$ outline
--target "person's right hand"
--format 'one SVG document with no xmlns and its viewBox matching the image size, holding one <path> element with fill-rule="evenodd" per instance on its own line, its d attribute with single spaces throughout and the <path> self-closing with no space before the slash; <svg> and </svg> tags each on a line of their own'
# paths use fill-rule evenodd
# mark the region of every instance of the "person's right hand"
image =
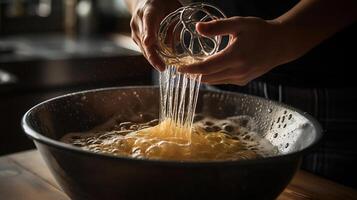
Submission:
<svg viewBox="0 0 357 200">
<path fill-rule="evenodd" d="M 169 0 L 171 1 L 163 0 L 130 0 L 133 4 L 130 11 L 132 14 L 132 18 L 130 23 L 131 29 L 131 36 L 136 44 L 141 48 L 143 54 L 153 67 L 154 67 L 158 70 L 162 71 L 165 69 L 165 65 L 156 51 L 157 47 L 157 33 L 161 20 L 168 14 L 173 11 L 182 6 L 179 1 L 175 0 Z"/>
</svg>

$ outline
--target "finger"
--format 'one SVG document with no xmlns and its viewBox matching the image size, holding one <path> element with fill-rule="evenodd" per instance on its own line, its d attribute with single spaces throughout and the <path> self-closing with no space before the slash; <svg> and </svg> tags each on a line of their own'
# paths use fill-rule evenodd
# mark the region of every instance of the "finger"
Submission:
<svg viewBox="0 0 357 200">
<path fill-rule="evenodd" d="M 161 71 L 165 70 L 165 65 L 163 61 L 161 59 L 157 52 L 158 47 L 157 44 L 157 30 L 162 17 L 156 14 L 154 14 L 149 10 L 144 13 L 143 17 L 143 21 L 142 44 L 143 48 L 147 56 L 147 58 L 151 64 Z"/>
<path fill-rule="evenodd" d="M 196 30 L 201 34 L 207 36 L 226 35 L 232 34 L 236 35 L 240 31 L 239 26 L 240 22 L 242 18 L 240 17 L 230 17 L 232 18 L 214 20 L 207 22 L 201 22 L 196 24 Z"/>
<path fill-rule="evenodd" d="M 132 36 L 131 36 L 136 45 L 140 48 L 142 54 L 146 57 L 145 53 L 141 45 L 141 41 L 138 36 L 139 35 L 137 35 L 134 33 L 132 33 Z"/>
<path fill-rule="evenodd" d="M 250 82 L 245 80 L 228 79 L 223 79 L 223 80 L 212 82 L 208 84 L 213 85 L 217 85 L 228 84 L 232 84 L 240 86 L 244 86 Z"/>
<path fill-rule="evenodd" d="M 247 85 L 250 81 L 256 78 L 257 78 L 257 77 L 254 71 L 250 71 L 250 72 L 243 75 L 239 77 L 235 77 L 230 79 L 231 80 L 228 80 L 230 84 L 239 85 L 239 86 L 243 86 Z"/>
<path fill-rule="evenodd" d="M 160 61 L 161 60 L 157 61 L 157 58 L 153 57 L 152 55 L 148 55 L 148 54 L 143 45 L 142 38 L 141 36 L 143 35 L 142 33 L 143 27 L 141 26 L 143 26 L 141 18 L 137 17 L 133 19 L 132 18 L 131 25 L 130 23 L 132 33 L 131 36 L 134 41 L 139 47 L 143 55 L 155 69 L 159 71 L 163 69 L 162 68 L 158 68 L 155 64 L 155 63 L 159 63 L 159 65 L 161 64 Z M 151 61 L 152 60 L 154 61 Z"/>
<path fill-rule="evenodd" d="M 157 69 L 160 71 L 164 71 L 165 69 L 165 65 L 164 63 L 158 54 L 156 50 L 158 49 L 157 45 L 152 45 L 144 47 L 145 51 L 147 55 L 147 58 L 152 65 Z"/>
<path fill-rule="evenodd" d="M 210 83 L 219 81 L 229 79 L 231 79 L 235 77 L 239 78 L 239 74 L 237 77 L 237 74 L 231 69 L 227 69 L 219 72 L 207 75 L 203 75 L 201 80 L 205 83 Z M 241 76 L 243 76 L 242 74 Z"/>
<path fill-rule="evenodd" d="M 138 45 L 141 50 L 142 53 L 144 54 L 143 50 L 141 46 L 141 40 L 139 36 L 140 34 L 140 30 L 139 26 L 141 22 L 141 19 L 138 17 L 133 17 L 130 22 L 131 33 L 131 37 L 136 44 L 137 45 Z"/>
<path fill-rule="evenodd" d="M 208 83 L 205 84 L 214 85 L 223 85 L 230 84 L 229 81 L 231 79 L 226 79 L 222 80 Z"/>
<path fill-rule="evenodd" d="M 249 79 L 243 79 L 239 80 L 231 79 L 227 81 L 231 84 L 232 84 L 240 86 L 244 86 L 248 84 L 250 81 Z"/>
<path fill-rule="evenodd" d="M 210 84 L 233 84 L 243 86 L 250 82 L 252 80 L 257 77 L 255 74 L 254 70 L 247 71 L 248 70 L 244 70 L 242 71 L 246 71 L 238 75 L 236 73 L 238 72 L 235 70 L 224 70 L 226 71 L 222 72 L 216 76 L 215 77 L 212 75 L 206 76 L 202 76 L 202 82 Z"/>
<path fill-rule="evenodd" d="M 223 70 L 228 68 L 234 60 L 234 56 L 231 56 L 231 47 L 227 47 L 226 49 L 216 54 L 211 56 L 204 60 L 190 65 L 183 66 L 178 69 L 179 72 L 184 73 L 200 74 L 205 75 L 216 73 Z"/>
<path fill-rule="evenodd" d="M 143 55 L 156 70 L 161 71 L 162 71 L 162 69 L 157 67 L 157 66 L 152 63 L 151 62 L 152 59 L 149 59 L 150 56 L 146 54 L 146 53 L 143 47 L 140 38 L 139 40 L 139 36 L 133 33 L 132 32 L 132 37 L 134 41 L 139 47 L 140 48 Z"/>
<path fill-rule="evenodd" d="M 144 12 L 142 20 L 143 32 L 142 31 L 143 39 L 143 44 L 146 45 L 156 44 L 157 40 L 157 32 L 161 21 L 163 17 L 157 13 L 155 13 L 149 9 Z"/>
</svg>

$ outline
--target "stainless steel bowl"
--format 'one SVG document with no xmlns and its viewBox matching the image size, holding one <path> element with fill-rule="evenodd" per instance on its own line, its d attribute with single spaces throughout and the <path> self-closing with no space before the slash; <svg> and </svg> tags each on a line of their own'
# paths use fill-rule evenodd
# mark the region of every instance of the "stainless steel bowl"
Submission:
<svg viewBox="0 0 357 200">
<path fill-rule="evenodd" d="M 276 156 L 251 160 L 233 161 L 187 162 L 156 160 L 146 160 L 98 154 L 84 150 L 58 141 L 65 133 L 86 131 L 113 118 L 124 121 L 131 120 L 136 122 L 157 118 L 159 111 L 159 89 L 154 87 L 124 87 L 122 88 L 109 88 L 79 92 L 58 97 L 44 102 L 30 109 L 23 117 L 22 125 L 25 132 L 34 142 L 55 178 L 65 192 L 73 199 L 212 199 L 274 199 L 280 194 L 292 178 L 299 166 L 303 153 L 315 146 L 322 136 L 321 126 L 312 117 L 294 108 L 272 101 L 253 96 L 237 93 L 206 91 L 200 91 L 197 111 L 218 118 L 240 115 L 248 115 L 255 119 L 257 132 L 267 139 L 279 149 L 280 153 Z"/>
</svg>

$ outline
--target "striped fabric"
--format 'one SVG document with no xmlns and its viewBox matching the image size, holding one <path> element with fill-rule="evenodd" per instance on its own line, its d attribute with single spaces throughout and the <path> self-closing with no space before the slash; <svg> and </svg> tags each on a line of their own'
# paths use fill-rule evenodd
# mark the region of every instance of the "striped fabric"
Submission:
<svg viewBox="0 0 357 200">
<path fill-rule="evenodd" d="M 228 85 L 224 86 L 220 86 L 221 89 L 241 92 L 263 97 L 290 105 L 306 112 L 315 117 L 321 124 L 324 130 L 324 135 L 322 141 L 318 147 L 303 158 L 302 168 L 316 174 L 352 187 L 357 188 L 357 95 L 353 94 L 357 91 L 357 87 L 345 88 L 302 88 L 279 85 L 273 85 L 261 82 L 253 82 L 244 87 L 241 87 Z"/>
</svg>

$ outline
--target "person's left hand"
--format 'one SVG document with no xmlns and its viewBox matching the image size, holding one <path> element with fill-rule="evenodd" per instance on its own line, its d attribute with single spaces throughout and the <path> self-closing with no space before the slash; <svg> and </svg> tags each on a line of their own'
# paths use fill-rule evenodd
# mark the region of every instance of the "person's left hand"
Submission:
<svg viewBox="0 0 357 200">
<path fill-rule="evenodd" d="M 232 39 L 228 47 L 216 54 L 207 58 L 204 61 L 181 67 L 177 71 L 184 73 L 202 74 L 202 81 L 211 84 L 229 84 L 244 85 L 256 78 L 266 73 L 276 66 L 295 59 L 285 52 L 288 41 L 282 32 L 278 22 L 272 21 L 267 21 L 260 18 L 250 17 L 234 17 L 226 19 L 218 20 L 207 22 L 198 23 L 196 28 L 199 33 L 206 36 L 223 35 L 230 35 Z"/>
</svg>

